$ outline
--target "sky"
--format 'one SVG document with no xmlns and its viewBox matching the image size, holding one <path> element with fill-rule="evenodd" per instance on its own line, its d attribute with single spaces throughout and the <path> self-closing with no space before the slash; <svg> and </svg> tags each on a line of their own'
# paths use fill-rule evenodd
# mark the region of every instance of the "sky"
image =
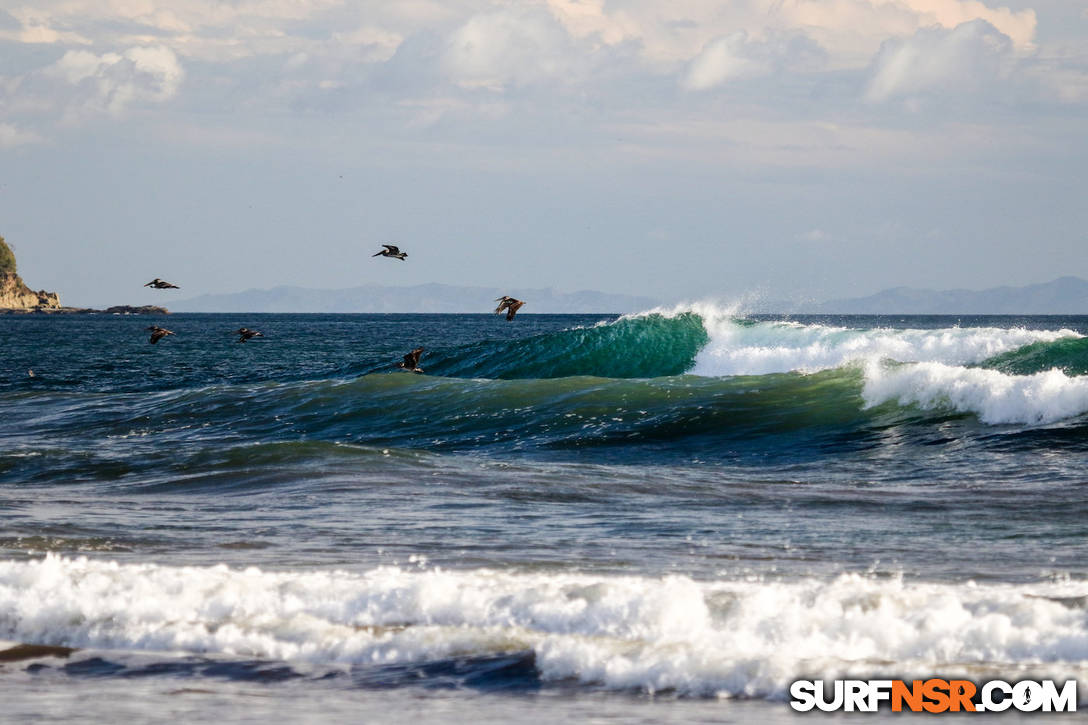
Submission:
<svg viewBox="0 0 1088 725">
<path fill-rule="evenodd" d="M 287 285 L 318 288 L 439 283 L 510 288 L 594 289 L 663 299 L 822 299 L 859 296 L 900 285 L 939 289 L 1022 285 L 1088 273 L 1088 0 L 546 0 L 522 3 L 493 0 L 0 0 L 0 231 L 16 252 L 20 272 L 30 286 L 58 291 L 68 306 L 169 303 L 164 294 L 191 296 Z M 407 263 L 370 257 L 385 241 L 409 252 Z M 141 288 L 153 276 L 176 282 L 183 290 L 166 293 Z"/>
</svg>

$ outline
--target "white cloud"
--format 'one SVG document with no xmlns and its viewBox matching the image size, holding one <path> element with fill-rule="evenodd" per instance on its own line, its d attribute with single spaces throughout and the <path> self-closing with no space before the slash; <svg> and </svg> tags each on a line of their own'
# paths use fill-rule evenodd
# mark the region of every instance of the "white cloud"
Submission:
<svg viewBox="0 0 1088 725">
<path fill-rule="evenodd" d="M 891 36 L 907 35 L 924 28 L 935 26 L 950 29 L 973 20 L 984 20 L 1010 38 L 1018 48 L 1029 48 L 1033 42 L 1037 21 L 1034 10 L 1013 11 L 1007 8 L 993 8 L 977 0 L 838 0 L 831 2 L 824 0 L 781 0 L 781 13 L 789 24 L 816 29 L 839 36 L 842 42 L 848 42 L 846 35 L 857 34 L 879 41 Z"/>
<path fill-rule="evenodd" d="M 689 90 L 706 90 L 731 80 L 763 75 L 779 69 L 806 71 L 822 67 L 826 59 L 826 53 L 812 40 L 801 34 L 788 35 L 776 33 L 765 39 L 753 39 L 744 31 L 739 31 L 727 36 L 714 39 L 692 60 L 682 80 L 682 85 Z"/>
<path fill-rule="evenodd" d="M 163 46 L 183 60 L 200 60 L 225 88 L 237 80 L 237 68 L 217 73 L 217 67 L 252 58 L 276 58 L 271 65 L 247 68 L 297 73 L 285 87 L 265 77 L 248 82 L 248 88 L 268 91 L 271 104 L 290 102 L 291 91 L 303 93 L 320 83 L 353 85 L 363 64 L 378 66 L 389 61 L 412 38 L 446 38 L 449 44 L 440 51 L 439 68 L 456 87 L 507 90 L 546 79 L 564 77 L 569 83 L 636 73 L 651 76 L 676 73 L 687 88 L 700 91 L 742 77 L 769 72 L 783 66 L 782 38 L 804 38 L 821 52 L 821 62 L 832 68 L 861 69 L 885 40 L 907 37 L 931 25 L 950 29 L 972 20 L 985 20 L 1011 39 L 1018 51 L 1032 46 L 1036 24 L 1034 11 L 990 7 L 989 0 L 697 0 L 540 0 L 531 3 L 496 0 L 399 0 L 391 3 L 338 0 L 26 0 L 7 11 L 21 27 L 3 32 L 3 37 L 22 42 L 48 43 L 100 53 L 111 48 Z M 599 50 L 624 47 L 607 58 Z M 302 58 L 307 62 L 284 63 L 288 57 Z M 416 64 L 435 60 L 419 55 Z"/>
<path fill-rule="evenodd" d="M 983 19 L 1008 36 L 1020 51 L 1032 48 L 1037 23 L 1034 10 L 1013 11 L 1006 8 L 993 8 L 978 0 L 735 0 L 725 3 L 715 0 L 673 0 L 665 4 L 656 0 L 546 0 L 550 10 L 574 38 L 595 37 L 608 44 L 637 41 L 646 60 L 666 66 L 688 62 L 714 41 L 744 30 L 754 40 L 764 40 L 776 34 L 807 34 L 828 52 L 832 64 L 843 67 L 864 63 L 887 38 L 908 36 L 921 29 L 934 26 L 950 29 L 970 20 Z"/>
<path fill-rule="evenodd" d="M 48 26 L 30 23 L 24 26 L 14 37 L 20 42 L 31 44 L 73 44 L 88 45 L 92 43 L 88 38 L 76 33 L 58 31 Z M 11 33 L 6 33 L 6 37 L 12 37 Z"/>
<path fill-rule="evenodd" d="M 576 38 L 596 37 L 605 44 L 613 45 L 630 38 L 640 37 L 642 33 L 639 21 L 623 10 L 612 9 L 606 13 L 604 0 L 546 0 L 550 10 L 572 36 Z"/>
<path fill-rule="evenodd" d="M 920 31 L 910 38 L 887 41 L 873 61 L 865 97 L 874 102 L 932 94 L 953 94 L 968 95 L 983 94 L 995 84 L 1011 74 L 1015 63 L 1012 40 L 984 20 L 973 20 L 949 30 L 934 28 Z"/>
<path fill-rule="evenodd" d="M 350 32 L 334 32 L 332 38 L 336 41 L 348 46 L 360 46 L 367 49 L 366 60 L 371 61 L 382 61 L 389 60 L 403 41 L 403 35 L 370 25 L 363 25 Z"/>
<path fill-rule="evenodd" d="M 84 111 L 103 111 L 118 115 L 133 104 L 143 102 L 162 102 L 174 97 L 185 74 L 174 52 L 163 46 L 129 48 L 122 53 L 109 52 L 99 55 L 85 50 L 71 50 L 41 72 L 42 76 L 59 82 L 62 87 L 69 87 L 66 111 L 69 115 L 78 115 Z"/>
<path fill-rule="evenodd" d="M 491 0 L 400 0 L 396 2 L 349 3 L 344 0 L 34 0 L 7 10 L 22 26 L 23 42 L 88 43 L 114 47 L 147 43 L 153 37 L 182 55 L 221 54 L 230 46 L 239 54 L 259 55 L 276 47 L 276 39 L 306 40 L 296 32 L 302 25 L 318 34 L 303 34 L 314 40 L 359 32 L 339 28 L 359 28 L 366 34 L 404 37 L 423 30 L 441 32 L 469 18 L 500 14 L 545 14 L 555 18 L 572 38 L 611 45 L 637 40 L 646 58 L 663 63 L 686 63 L 711 40 L 744 30 L 756 38 L 773 32 L 804 31 L 813 37 L 834 56 L 869 56 L 887 37 L 907 35 L 933 25 L 950 28 L 975 19 L 985 20 L 1012 39 L 1017 48 L 1030 48 L 1037 25 L 1034 11 L 993 7 L 980 0 L 732 0 L 727 3 L 714 0 L 546 0 L 539 3 L 495 2 Z"/>
<path fill-rule="evenodd" d="M 705 90 L 731 79 L 761 74 L 768 70 L 765 65 L 751 57 L 747 33 L 739 31 L 728 36 L 717 39 L 708 44 L 692 62 L 682 84 L 690 90 Z"/>
<path fill-rule="evenodd" d="M 484 87 L 496 90 L 556 76 L 569 66 L 568 37 L 559 24 L 549 15 L 537 9 L 513 8 L 473 16 L 450 35 L 442 61 L 443 68 L 455 82 L 464 87 Z"/>
<path fill-rule="evenodd" d="M 0 116 L 34 129 L 96 113 L 120 114 L 139 106 L 180 98 L 175 107 L 212 110 L 227 107 L 243 112 L 347 114 L 372 109 L 391 128 L 473 117 L 531 124 L 553 110 L 559 118 L 589 109 L 607 124 L 632 115 L 671 114 L 735 113 L 740 102 L 748 119 L 779 116 L 828 121 L 858 100 L 859 86 L 874 103 L 944 92 L 974 93 L 970 86 L 978 78 L 1001 81 L 1034 43 L 1035 14 L 994 7 L 999 0 L 679 0 L 663 3 L 652 0 L 401 0 L 391 3 L 330 0 L 17 0 L 2 36 L 11 40 L 30 33 L 53 46 L 54 65 L 29 71 L 50 49 L 25 47 L 27 64 L 0 81 Z M 1085 100 L 1085 77 L 1073 60 L 1057 59 L 1044 72 L 1018 79 L 1067 100 Z M 735 83 L 736 93 L 705 93 Z M 676 95 L 676 84 L 694 93 Z"/>
<path fill-rule="evenodd" d="M 43 140 L 41 136 L 32 131 L 25 131 L 20 129 L 13 125 L 5 123 L 0 123 L 0 149 L 4 149 L 24 145 L 41 142 Z"/>
<path fill-rule="evenodd" d="M 1006 7 L 992 8 L 977 0 L 907 0 L 907 5 L 920 15 L 922 25 L 927 25 L 930 18 L 937 24 L 945 28 L 950 29 L 974 20 L 984 20 L 1010 39 L 1017 48 L 1024 49 L 1032 47 L 1037 24 L 1037 18 L 1034 10 L 1029 9 L 1014 11 Z M 880 0 L 885 5 L 902 0 Z"/>
</svg>

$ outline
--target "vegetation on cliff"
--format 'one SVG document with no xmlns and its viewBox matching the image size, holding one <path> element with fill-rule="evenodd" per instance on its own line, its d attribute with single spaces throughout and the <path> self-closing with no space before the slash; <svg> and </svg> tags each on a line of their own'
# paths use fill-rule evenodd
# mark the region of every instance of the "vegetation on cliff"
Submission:
<svg viewBox="0 0 1088 725">
<path fill-rule="evenodd" d="M 0 235 L 0 309 L 11 310 L 46 309 L 60 308 L 59 296 L 55 293 L 31 290 L 17 274 L 16 260 L 12 250 Z"/>
<path fill-rule="evenodd" d="M 14 275 L 17 273 L 16 266 L 16 262 L 14 254 L 1 235 L 0 238 L 0 276 L 9 275 Z"/>
</svg>

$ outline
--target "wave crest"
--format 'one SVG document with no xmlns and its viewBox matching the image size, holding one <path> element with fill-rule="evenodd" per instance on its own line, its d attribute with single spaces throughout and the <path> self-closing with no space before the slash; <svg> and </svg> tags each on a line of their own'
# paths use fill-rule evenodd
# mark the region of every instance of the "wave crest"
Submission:
<svg viewBox="0 0 1088 725">
<path fill-rule="evenodd" d="M 1088 377 L 1071 377 L 1056 369 L 1025 375 L 1009 375 L 996 370 L 960 367 L 931 362 L 889 367 L 874 364 L 867 367 L 863 396 L 869 407 L 893 400 L 902 405 L 916 405 L 928 409 L 948 409 L 977 415 L 981 421 L 990 424 L 1049 424 L 1088 413 Z"/>
<path fill-rule="evenodd" d="M 515 379 L 583 376 L 618 378 L 654 378 L 688 373 L 705 377 L 719 377 L 794 372 L 811 373 L 868 361 L 935 362 L 953 365 L 976 364 L 1032 346 L 1072 345 L 1077 350 L 1088 348 L 1088 341 L 1072 330 L 1038 330 L 979 327 L 925 329 L 874 328 L 862 329 L 789 321 L 764 321 L 738 317 L 738 306 L 701 302 L 648 310 L 589 327 L 571 329 L 513 340 L 487 340 L 448 352 L 432 354 L 427 372 L 452 377 Z M 1088 353 L 1081 364 L 1088 368 Z"/>
</svg>

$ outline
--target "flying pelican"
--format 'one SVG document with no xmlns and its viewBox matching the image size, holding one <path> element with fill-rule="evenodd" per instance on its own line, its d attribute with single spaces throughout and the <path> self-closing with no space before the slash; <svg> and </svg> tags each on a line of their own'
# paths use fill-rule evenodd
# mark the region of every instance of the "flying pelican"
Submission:
<svg viewBox="0 0 1088 725">
<path fill-rule="evenodd" d="M 146 330 L 151 332 L 149 343 L 156 344 L 159 340 L 168 335 L 173 335 L 176 333 L 156 325 L 146 327 Z"/>
<path fill-rule="evenodd" d="M 396 245 L 382 244 L 384 249 L 371 256 L 373 257 L 380 256 L 395 258 L 399 259 L 403 261 L 407 256 L 407 252 L 401 252 Z"/>
<path fill-rule="evenodd" d="M 495 310 L 497 314 L 506 311 L 506 320 L 511 322 L 514 318 L 516 313 L 525 303 L 510 296 L 504 296 L 495 300 L 501 303 Z"/>
<path fill-rule="evenodd" d="M 236 334 L 240 336 L 237 342 L 244 343 L 255 337 L 263 337 L 262 333 L 256 330 L 253 330 L 243 327 L 238 329 Z"/>
<path fill-rule="evenodd" d="M 416 373 L 423 373 L 424 371 L 418 366 L 421 355 L 424 351 L 424 347 L 419 347 L 404 355 L 402 362 L 397 363 L 397 367 Z"/>
<path fill-rule="evenodd" d="M 156 278 L 142 286 L 147 287 L 152 287 L 156 289 L 167 289 L 171 288 L 175 289 L 179 289 L 178 286 L 165 281 L 159 278 Z"/>
</svg>

